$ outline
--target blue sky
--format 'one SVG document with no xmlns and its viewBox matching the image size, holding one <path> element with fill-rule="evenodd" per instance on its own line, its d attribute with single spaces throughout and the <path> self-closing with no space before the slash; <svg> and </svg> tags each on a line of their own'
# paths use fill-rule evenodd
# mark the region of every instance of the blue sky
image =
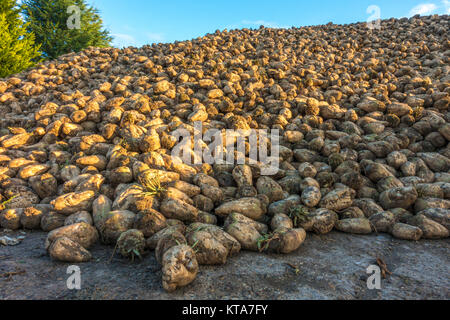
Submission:
<svg viewBox="0 0 450 320">
<path fill-rule="evenodd" d="M 116 47 L 131 46 L 137 46 L 157 42 L 169 42 L 187 40 L 199 37 L 217 30 L 241 28 L 257 28 L 262 24 L 268 27 L 283 27 L 316 25 L 331 22 L 341 24 L 365 21 L 375 12 L 367 13 L 367 8 L 373 4 L 380 8 L 381 19 L 409 17 L 417 13 L 425 15 L 450 13 L 450 0 L 315 0 L 189 0 L 87 0 L 99 10 L 106 27 L 113 35 L 115 39 L 113 43 Z"/>
</svg>

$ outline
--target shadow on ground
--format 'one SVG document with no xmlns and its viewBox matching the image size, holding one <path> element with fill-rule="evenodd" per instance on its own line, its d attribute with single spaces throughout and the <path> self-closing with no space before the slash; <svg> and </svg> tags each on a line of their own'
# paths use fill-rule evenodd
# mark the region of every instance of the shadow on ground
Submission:
<svg viewBox="0 0 450 320">
<path fill-rule="evenodd" d="M 69 290 L 66 285 L 68 264 L 51 261 L 44 249 L 45 232 L 27 232 L 26 238 L 20 245 L 12 247 L 0 247 L 0 299 L 449 299 L 449 240 L 410 242 L 397 240 L 387 235 L 369 236 L 356 236 L 334 232 L 324 236 L 309 235 L 301 249 L 290 255 L 267 255 L 244 252 L 229 260 L 225 266 L 213 267 L 202 267 L 194 283 L 172 294 L 165 293 L 161 285 L 161 272 L 152 252 L 141 261 L 132 263 L 116 255 L 109 263 L 113 248 L 99 245 L 92 249 L 93 261 L 81 265 L 81 290 Z M 375 263 L 377 258 L 381 258 L 393 274 L 382 280 L 382 290 L 368 290 L 366 268 Z"/>
</svg>

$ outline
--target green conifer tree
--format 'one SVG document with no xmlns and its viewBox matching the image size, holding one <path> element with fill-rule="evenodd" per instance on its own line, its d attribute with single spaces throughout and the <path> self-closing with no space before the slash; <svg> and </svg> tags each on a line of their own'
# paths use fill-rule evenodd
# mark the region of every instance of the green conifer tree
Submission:
<svg viewBox="0 0 450 320">
<path fill-rule="evenodd" d="M 40 56 L 39 47 L 35 43 L 35 37 L 33 33 L 27 32 L 26 25 L 19 15 L 20 11 L 15 0 L 0 0 L 0 79 L 22 71 L 34 65 Z"/>
<path fill-rule="evenodd" d="M 90 46 L 103 47 L 109 46 L 112 39 L 108 31 L 103 28 L 103 22 L 95 8 L 88 6 L 84 0 L 25 0 L 23 3 L 23 13 L 28 24 L 28 30 L 36 35 L 36 42 L 41 44 L 43 53 L 46 58 L 54 59 L 63 54 L 74 52 L 78 52 Z M 77 19 L 77 11 L 70 10 L 71 6 L 76 6 L 80 12 Z M 74 23 L 79 17 L 79 28 L 74 27 Z"/>
</svg>

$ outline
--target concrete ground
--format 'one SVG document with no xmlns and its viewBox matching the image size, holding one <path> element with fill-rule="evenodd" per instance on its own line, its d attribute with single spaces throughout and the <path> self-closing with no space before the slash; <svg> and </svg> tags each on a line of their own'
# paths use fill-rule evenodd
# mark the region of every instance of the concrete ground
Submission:
<svg viewBox="0 0 450 320">
<path fill-rule="evenodd" d="M 305 243 L 297 252 L 289 255 L 271 255 L 243 252 L 229 260 L 225 266 L 213 267 L 202 266 L 196 280 L 190 285 L 171 294 L 166 293 L 161 286 L 161 272 L 152 251 L 141 261 L 131 262 L 116 256 L 110 261 L 113 248 L 98 244 L 91 251 L 94 258 L 91 262 L 78 265 L 81 269 L 81 290 L 69 290 L 66 285 L 68 264 L 52 261 L 44 249 L 45 232 L 27 232 L 25 240 L 17 246 L 0 246 L 0 299 L 189 299 L 199 300 L 206 299 L 281 299 L 306 300 L 315 299 L 450 299 L 449 254 L 450 240 L 410 242 L 394 239 L 388 235 L 359 236 L 333 232 L 324 236 L 309 234 Z M 377 257 L 385 262 L 392 275 L 382 280 L 381 290 L 368 290 L 366 268 L 376 263 Z"/>
</svg>

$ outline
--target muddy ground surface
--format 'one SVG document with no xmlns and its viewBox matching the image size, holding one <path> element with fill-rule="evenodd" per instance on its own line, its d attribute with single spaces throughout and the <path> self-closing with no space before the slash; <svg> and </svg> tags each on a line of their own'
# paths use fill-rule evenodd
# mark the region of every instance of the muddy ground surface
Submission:
<svg viewBox="0 0 450 320">
<path fill-rule="evenodd" d="M 116 256 L 109 262 L 114 248 L 98 244 L 91 250 L 94 258 L 90 263 L 81 264 L 81 290 L 69 290 L 66 285 L 68 264 L 52 261 L 44 249 L 45 232 L 27 232 L 25 240 L 18 246 L 0 247 L 0 299 L 224 299 L 450 299 L 449 256 L 449 240 L 411 242 L 394 239 L 387 235 L 357 236 L 334 232 L 324 236 L 309 235 L 304 245 L 296 252 L 290 255 L 266 255 L 244 252 L 233 258 L 223 267 L 201 267 L 198 277 L 192 284 L 171 294 L 166 293 L 161 286 L 161 272 L 152 252 L 141 261 L 133 263 Z M 375 263 L 377 258 L 381 258 L 393 274 L 382 281 L 382 290 L 368 290 L 366 268 Z M 298 268 L 297 273 L 293 266 Z"/>
</svg>

